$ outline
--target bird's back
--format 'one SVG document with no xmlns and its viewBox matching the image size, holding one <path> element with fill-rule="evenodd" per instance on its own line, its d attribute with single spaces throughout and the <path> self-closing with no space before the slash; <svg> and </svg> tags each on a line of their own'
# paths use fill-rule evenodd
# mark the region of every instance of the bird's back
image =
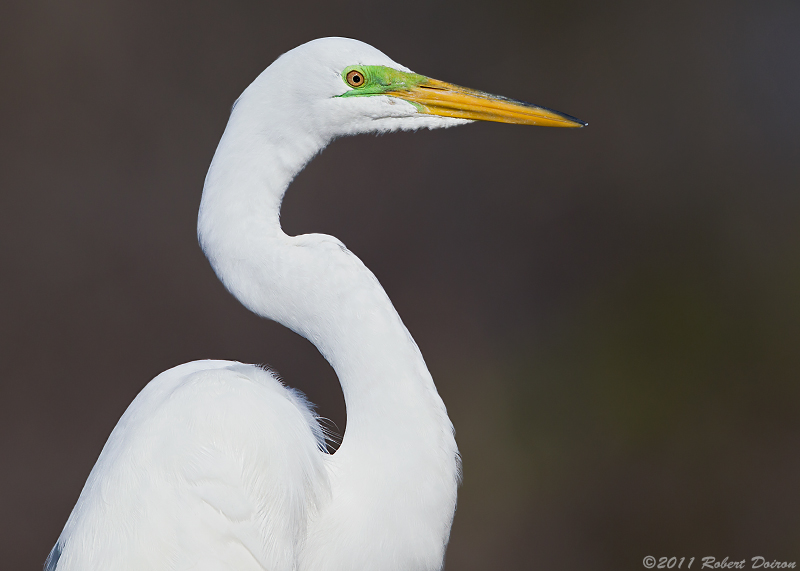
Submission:
<svg viewBox="0 0 800 571">
<path fill-rule="evenodd" d="M 151 381 L 132 403 L 111 434 L 48 562 L 56 571 L 194 569 L 293 570 L 309 516 L 328 493 L 325 454 L 320 451 L 322 434 L 316 418 L 302 395 L 287 388 L 269 372 L 255 366 L 225 361 L 196 361 L 168 370 Z"/>
</svg>

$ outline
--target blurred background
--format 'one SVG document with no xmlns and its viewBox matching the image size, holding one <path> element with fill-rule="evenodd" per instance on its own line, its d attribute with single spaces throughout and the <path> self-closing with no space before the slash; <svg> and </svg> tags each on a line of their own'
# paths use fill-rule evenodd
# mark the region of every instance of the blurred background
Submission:
<svg viewBox="0 0 800 571">
<path fill-rule="evenodd" d="M 338 35 L 364 40 L 421 74 L 558 109 L 590 122 L 582 131 L 479 124 L 456 129 L 338 140 L 300 174 L 286 196 L 282 217 L 287 233 L 325 232 L 337 236 L 375 272 L 420 346 L 457 430 L 465 472 L 445 568 L 449 571 L 494 569 L 601 570 L 641 569 L 644 555 L 800 560 L 800 110 L 800 4 L 794 1 L 612 2 L 558 0 L 426 2 L 271 2 L 251 0 L 6 0 L 0 8 L 0 379 L 0 553 L 6 569 L 39 569 L 59 534 L 107 437 L 130 401 L 156 373 L 186 361 L 211 357 L 269 364 L 344 431 L 345 405 L 334 373 L 311 344 L 280 326 L 249 314 L 220 285 L 196 243 L 195 220 L 206 171 L 236 96 L 278 55 L 315 37 Z"/>
</svg>

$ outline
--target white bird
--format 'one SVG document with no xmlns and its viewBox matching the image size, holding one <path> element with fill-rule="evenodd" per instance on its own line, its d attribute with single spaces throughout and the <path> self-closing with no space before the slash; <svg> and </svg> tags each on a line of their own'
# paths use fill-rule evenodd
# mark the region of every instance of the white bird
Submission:
<svg viewBox="0 0 800 571">
<path fill-rule="evenodd" d="M 310 340 L 336 370 L 347 406 L 347 428 L 339 450 L 326 454 L 322 427 L 306 399 L 261 367 L 226 361 L 195 361 L 171 369 L 154 378 L 133 401 L 110 435 L 46 564 L 45 571 L 165 571 L 169 570 L 306 571 L 425 571 L 441 569 L 455 508 L 460 464 L 452 425 L 419 350 L 375 276 L 336 238 L 320 234 L 286 236 L 279 223 L 280 202 L 289 184 L 309 160 L 336 137 L 371 132 L 446 127 L 480 120 L 576 127 L 585 123 L 555 111 L 459 87 L 415 74 L 369 45 L 351 39 L 327 38 L 309 42 L 281 56 L 250 85 L 236 102 L 206 178 L 198 219 L 199 242 L 217 274 L 229 291 L 252 312 L 280 323 Z"/>
</svg>

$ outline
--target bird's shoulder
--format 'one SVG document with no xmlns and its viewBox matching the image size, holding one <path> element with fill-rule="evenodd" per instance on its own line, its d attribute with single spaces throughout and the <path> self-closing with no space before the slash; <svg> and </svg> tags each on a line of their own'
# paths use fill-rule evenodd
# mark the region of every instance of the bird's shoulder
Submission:
<svg viewBox="0 0 800 571">
<path fill-rule="evenodd" d="M 122 416 L 109 441 L 113 445 L 116 436 L 130 446 L 142 445 L 152 452 L 179 454 L 195 445 L 205 448 L 215 447 L 221 450 L 282 453 L 296 454 L 299 447 L 319 451 L 323 446 L 322 433 L 311 405 L 300 392 L 287 387 L 270 371 L 258 366 L 226 361 L 194 361 L 166 371 L 151 381 L 140 393 Z"/>
<path fill-rule="evenodd" d="M 106 555 L 107 561 L 80 561 L 82 566 L 127 569 L 124 553 L 139 554 L 144 543 L 154 559 L 147 566 L 165 558 L 199 562 L 220 559 L 238 568 L 291 569 L 308 520 L 328 493 L 326 459 L 320 448 L 321 433 L 315 415 L 301 394 L 284 386 L 274 374 L 257 366 L 221 361 L 199 361 L 176 367 L 154 378 L 130 405 L 111 435 L 90 476 L 61 539 L 63 563 Z M 104 548 L 81 554 L 74 552 L 76 546 L 91 544 Z M 137 535 L 124 536 L 132 528 Z"/>
</svg>

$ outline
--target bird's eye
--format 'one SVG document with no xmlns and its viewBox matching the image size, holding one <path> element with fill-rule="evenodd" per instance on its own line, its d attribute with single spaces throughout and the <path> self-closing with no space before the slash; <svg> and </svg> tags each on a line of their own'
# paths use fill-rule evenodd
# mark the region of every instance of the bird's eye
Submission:
<svg viewBox="0 0 800 571">
<path fill-rule="evenodd" d="M 353 87 L 360 87 L 364 85 L 365 79 L 363 73 L 357 70 L 352 70 L 346 74 L 346 79 L 348 84 Z"/>
</svg>

